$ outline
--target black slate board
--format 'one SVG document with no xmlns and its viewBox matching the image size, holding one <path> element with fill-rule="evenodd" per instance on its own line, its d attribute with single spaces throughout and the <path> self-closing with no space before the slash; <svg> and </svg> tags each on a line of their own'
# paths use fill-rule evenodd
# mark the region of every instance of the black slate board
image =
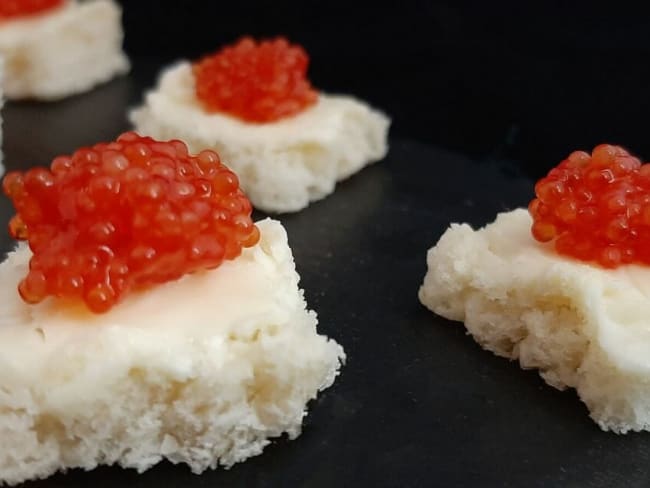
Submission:
<svg viewBox="0 0 650 488">
<path fill-rule="evenodd" d="M 336 384 L 311 403 L 303 434 L 292 443 L 280 438 L 262 454 L 232 468 L 193 476 L 186 467 L 163 463 L 140 476 L 131 470 L 103 467 L 87 474 L 77 470 L 42 481 L 26 483 L 24 487 L 191 487 L 272 486 L 317 487 L 345 486 L 446 487 L 485 486 L 513 487 L 572 486 L 578 487 L 649 486 L 650 434 L 617 435 L 600 431 L 574 393 L 559 392 L 545 385 L 535 372 L 524 372 L 516 365 L 481 350 L 464 332 L 463 326 L 435 316 L 420 305 L 416 295 L 426 269 L 425 253 L 452 221 L 466 221 L 479 226 L 491 221 L 497 212 L 527 204 L 533 185 L 504 162 L 474 162 L 460 155 L 412 141 L 392 139 L 389 157 L 339 185 L 335 194 L 297 214 L 279 217 L 287 229 L 309 305 L 320 313 L 320 331 L 342 343 L 349 358 Z M 4 108 L 6 162 L 10 170 L 46 163 L 55 155 L 113 137 L 126 128 L 125 109 L 140 98 L 142 89 L 153 81 L 151 69 L 115 81 L 91 93 L 56 104 L 10 103 Z M 0 219 L 7 222 L 12 210 L 4 198 L 0 204 Z M 0 241 L 3 252 L 12 246 L 4 233 Z"/>
</svg>

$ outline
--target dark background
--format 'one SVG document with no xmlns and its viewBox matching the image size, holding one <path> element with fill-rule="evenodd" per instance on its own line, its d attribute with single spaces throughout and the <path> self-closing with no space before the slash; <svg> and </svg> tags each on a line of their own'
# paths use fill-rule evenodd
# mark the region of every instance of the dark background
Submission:
<svg viewBox="0 0 650 488">
<path fill-rule="evenodd" d="M 173 59 L 180 57 L 196 58 L 245 33 L 261 36 L 283 34 L 306 47 L 312 58 L 310 73 L 313 83 L 325 91 L 353 93 L 385 109 L 394 118 L 393 135 L 414 138 L 458 150 L 475 158 L 512 158 L 533 176 L 541 175 L 575 148 L 588 149 L 603 141 L 625 145 L 641 157 L 650 159 L 647 117 L 650 105 L 650 18 L 642 8 L 626 8 L 622 2 L 538 2 L 516 1 L 422 1 L 358 2 L 338 0 L 324 1 L 220 1 L 122 0 L 125 9 L 126 47 L 130 54 L 139 58 Z"/>
<path fill-rule="evenodd" d="M 256 2 L 123 0 L 127 50 L 133 62 L 133 72 L 93 91 L 57 103 L 11 102 L 3 110 L 4 149 L 8 170 L 49 163 L 54 156 L 112 137 L 129 127 L 125 116 L 164 65 L 180 57 L 196 58 L 245 33 L 261 36 L 283 34 L 305 46 L 312 56 L 311 79 L 325 91 L 353 93 L 393 116 L 389 157 L 340 184 L 333 195 L 296 214 L 279 216 L 287 231 L 308 304 L 319 313 L 319 331 L 342 343 L 349 357 L 338 381 L 310 404 L 303 434 L 296 441 L 276 440 L 260 455 L 231 468 L 193 476 L 187 468 L 163 463 L 141 475 L 131 470 L 103 467 L 88 473 L 77 470 L 21 486 L 28 488 L 127 487 L 350 487 L 575 487 L 579 488 L 644 487 L 650 486 L 650 437 L 647 433 L 619 436 L 599 430 L 573 391 L 560 392 L 546 386 L 537 374 L 486 352 L 465 335 L 464 327 L 435 316 L 419 304 L 416 293 L 425 274 L 425 254 L 453 220 L 483 226 L 499 212 L 527 204 L 532 195 L 532 178 L 541 175 L 575 148 L 588 149 L 603 141 L 621 144 L 650 159 L 650 142 L 645 122 L 650 100 L 650 19 L 644 11 L 623 9 L 621 1 L 603 8 L 587 2 L 402 2 L 364 4 L 334 0 L 326 2 Z M 5 223 L 13 211 L 5 198 L 0 199 L 0 217 Z M 0 242 L 3 252 L 14 246 L 3 233 Z"/>
</svg>

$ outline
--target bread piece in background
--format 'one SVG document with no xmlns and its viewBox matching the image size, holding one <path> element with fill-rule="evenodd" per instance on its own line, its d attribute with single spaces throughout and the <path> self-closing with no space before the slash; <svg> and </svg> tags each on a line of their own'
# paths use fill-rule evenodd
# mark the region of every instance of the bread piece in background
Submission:
<svg viewBox="0 0 650 488">
<path fill-rule="evenodd" d="M 29 16 L 11 18 L 0 21 L 0 55 L 5 58 L 4 92 L 7 99 L 28 99 L 55 100 L 87 91 L 129 70 L 129 62 L 122 50 L 123 32 L 121 24 L 121 7 L 112 0 L 90 0 L 85 2 L 67 1 L 61 6 Z"/>
<path fill-rule="evenodd" d="M 130 118 L 137 132 L 159 139 L 182 139 L 194 153 L 208 148 L 217 151 L 228 166 L 237 173 L 243 188 L 255 207 L 268 212 L 295 212 L 332 193 L 337 182 L 346 179 L 366 166 L 383 158 L 388 150 L 387 137 L 390 121 L 386 115 L 354 97 L 319 93 L 315 103 L 296 114 L 266 123 L 250 122 L 226 113 L 206 111 L 197 96 L 195 78 L 191 63 L 183 61 L 167 69 L 162 73 L 157 87 L 146 95 L 144 104 L 131 112 Z"/>
</svg>

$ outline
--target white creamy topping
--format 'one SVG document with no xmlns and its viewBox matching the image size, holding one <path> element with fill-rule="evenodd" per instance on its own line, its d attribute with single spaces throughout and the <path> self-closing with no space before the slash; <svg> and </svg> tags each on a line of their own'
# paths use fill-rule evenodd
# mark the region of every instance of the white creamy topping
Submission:
<svg viewBox="0 0 650 488">
<path fill-rule="evenodd" d="M 16 290 L 19 281 L 26 273 L 30 252 L 24 245 L 0 265 L 0 276 L 2 280 L 0 318 L 0 384 L 16 381 L 31 385 L 40 378 L 63 384 L 67 375 L 66 368 L 79 368 L 89 374 L 104 374 L 107 361 L 115 369 L 142 364 L 149 368 L 175 368 L 174 374 L 182 377 L 186 352 L 202 342 L 223 352 L 223 356 L 213 355 L 212 361 L 225 361 L 236 352 L 224 343 L 230 340 L 252 340 L 261 327 L 302 327 L 292 317 L 298 313 L 304 314 L 304 303 L 301 294 L 296 293 L 298 277 L 293 268 L 285 231 L 278 222 L 268 220 L 258 223 L 263 240 L 256 246 L 245 250 L 239 258 L 225 262 L 216 270 L 199 273 L 131 295 L 106 314 L 94 315 L 80 305 L 64 305 L 51 298 L 38 305 L 28 305 L 21 300 Z M 96 355 L 102 356 L 103 371 L 93 371 L 92 359 Z M 301 333 L 296 328 L 297 340 Z M 83 376 L 79 370 L 74 375 Z"/>
<path fill-rule="evenodd" d="M 628 265 L 611 270 L 574 260 L 557 254 L 553 249 L 552 244 L 544 245 L 534 240 L 530 231 L 532 220 L 526 210 L 519 209 L 498 216 L 495 222 L 480 230 L 467 244 L 473 247 L 473 259 L 482 261 L 474 265 L 491 269 L 495 276 L 508 275 L 515 288 L 518 282 L 525 289 L 531 281 L 537 279 L 544 283 L 546 296 L 567 296 L 571 307 L 577 307 L 587 318 L 585 326 L 591 329 L 589 333 L 616 362 L 620 367 L 641 368 L 650 374 L 650 266 Z M 480 247 L 488 246 L 484 251 L 475 247 L 480 240 Z M 453 225 L 451 230 L 466 226 Z"/>
<path fill-rule="evenodd" d="M 352 97 L 337 95 L 320 94 L 318 102 L 314 105 L 293 116 L 267 123 L 250 123 L 226 114 L 205 112 L 195 93 L 195 82 L 190 62 L 182 61 L 166 70 L 162 75 L 157 89 L 146 94 L 147 104 L 161 114 L 165 113 L 179 126 L 189 126 L 206 135 L 218 134 L 219 138 L 233 145 L 249 145 L 253 142 L 258 146 L 272 147 L 277 146 L 290 146 L 304 142 L 313 144 L 324 143 L 337 139 L 342 120 L 349 116 L 349 112 L 365 114 L 369 109 Z"/>
<path fill-rule="evenodd" d="M 65 306 L 51 299 L 34 307 L 21 302 L 15 288 L 25 274 L 30 252 L 24 246 L 0 265 L 0 483 L 13 484 L 73 468 L 92 469 L 100 464 L 119 465 L 144 471 L 165 458 L 175 463 L 187 463 L 194 474 L 219 466 L 229 466 L 261 453 L 270 440 L 286 433 L 291 440 L 299 435 L 308 402 L 333 383 L 345 354 L 339 345 L 316 331 L 316 314 L 306 308 L 285 231 L 279 221 L 259 221 L 260 243 L 217 269 L 196 274 L 131 296 L 104 315 L 92 315 L 80 307 Z"/>
<path fill-rule="evenodd" d="M 531 234 L 532 219 L 526 210 L 518 209 L 498 216 L 494 222 L 476 231 L 466 224 L 453 224 L 427 254 L 428 270 L 418 296 L 422 303 L 441 316 L 463 322 L 467 330 L 482 347 L 500 356 L 518 361 L 523 369 L 536 369 L 547 383 L 559 389 L 573 387 L 589 409 L 591 416 L 603 429 L 623 433 L 633 430 L 650 430 L 650 266 L 629 265 L 610 270 L 558 255 L 551 244 L 542 244 L 534 240 Z"/>
<path fill-rule="evenodd" d="M 347 178 L 367 165 L 384 157 L 388 149 L 387 136 L 390 121 L 384 114 L 349 96 L 320 94 L 316 104 L 293 116 L 262 124 L 250 123 L 225 114 L 206 112 L 195 94 L 195 84 L 191 63 L 184 61 L 164 70 L 156 87 L 146 95 L 144 104 L 131 112 L 130 119 L 138 132 L 160 139 L 182 139 L 194 153 L 208 148 L 217 151 L 223 160 L 239 176 L 242 187 L 256 208 L 273 212 L 297 211 L 333 192 L 337 181 Z"/>
</svg>

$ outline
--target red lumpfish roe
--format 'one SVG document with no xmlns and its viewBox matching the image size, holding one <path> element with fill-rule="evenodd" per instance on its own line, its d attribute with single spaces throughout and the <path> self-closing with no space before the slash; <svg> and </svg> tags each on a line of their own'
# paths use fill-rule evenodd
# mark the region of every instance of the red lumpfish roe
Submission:
<svg viewBox="0 0 650 488">
<path fill-rule="evenodd" d="M 306 77 L 309 58 L 304 49 L 297 45 L 292 45 L 282 37 L 276 39 L 257 42 L 249 37 L 244 37 L 233 45 L 225 47 L 213 55 L 206 57 L 193 65 L 197 96 L 207 112 L 222 112 L 250 122 L 261 123 L 270 122 L 297 114 L 317 102 L 318 95 Z"/>
<path fill-rule="evenodd" d="M 60 6 L 64 4 L 64 0 L 0 0 L 0 21 L 15 18 L 37 14 Z"/>
<path fill-rule="evenodd" d="M 538 241 L 545 242 L 553 241 L 556 252 L 585 261 L 595 262 L 606 268 L 614 268 L 627 263 L 650 264 L 650 164 L 643 164 L 621 147 L 609 145 L 599 145 L 590 154 L 580 151 L 575 152 L 536 184 L 535 190 L 537 197 L 528 206 L 533 219 L 532 234 Z"/>
<path fill-rule="evenodd" d="M 159 142 L 130 132 L 122 135 L 115 142 L 98 144 L 55 159 L 49 169 L 35 168 L 25 173 L 11 172 L 4 178 L 3 189 L 18 211 L 10 223 L 10 233 L 16 239 L 27 240 L 33 253 L 28 274 L 19 285 L 19 294 L 27 303 L 37 303 L 49 296 L 81 300 L 95 313 L 107 312 L 132 289 L 147 287 L 177 279 L 188 273 L 217 267 L 226 259 L 233 259 L 240 255 L 242 248 L 256 245 L 260 233 L 251 220 L 252 205 L 240 189 L 236 175 L 223 165 L 215 152 L 204 151 L 195 156 L 190 155 L 185 144 L 180 141 Z"/>
</svg>

